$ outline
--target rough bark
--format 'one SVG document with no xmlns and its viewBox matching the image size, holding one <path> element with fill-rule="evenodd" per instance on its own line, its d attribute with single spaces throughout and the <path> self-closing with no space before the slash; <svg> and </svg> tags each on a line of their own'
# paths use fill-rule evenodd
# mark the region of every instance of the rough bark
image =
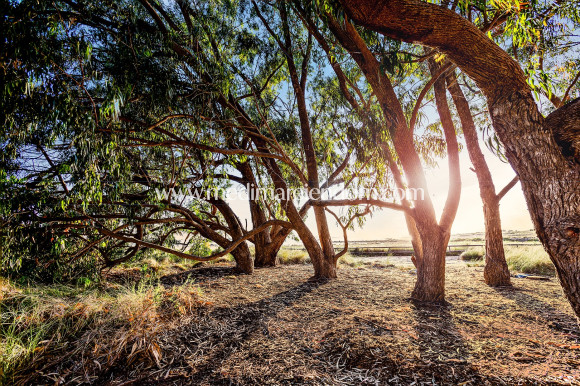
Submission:
<svg viewBox="0 0 580 386">
<path fill-rule="evenodd" d="M 485 256 L 484 279 L 486 283 L 491 286 L 511 286 L 510 274 L 505 257 L 501 224 L 501 220 L 499 208 L 499 200 L 496 195 L 489 196 L 482 194 L 483 208 L 484 212 L 485 232 Z"/>
<path fill-rule="evenodd" d="M 417 225 L 421 238 L 422 250 L 423 254 L 422 258 L 416 260 L 417 274 L 417 279 L 411 297 L 420 302 L 441 303 L 445 301 L 445 261 L 447 244 L 449 240 L 449 233 L 442 230 L 437 223 L 427 224 L 422 222 Z"/>
<path fill-rule="evenodd" d="M 554 133 L 554 137 L 561 150 L 563 155 L 571 162 L 576 163 L 580 163 L 580 125 L 577 123 L 580 118 L 580 98 L 578 98 L 558 109 L 556 114 L 549 115 L 546 119 L 546 126 L 552 128 Z"/>
<path fill-rule="evenodd" d="M 580 315 L 580 165 L 570 155 L 564 154 L 554 134 L 559 134 L 562 138 L 562 127 L 555 123 L 563 120 L 570 123 L 563 129 L 565 133 L 579 127 L 580 117 L 576 114 L 570 114 L 571 106 L 558 109 L 546 119 L 540 113 L 519 65 L 474 25 L 446 8 L 414 0 L 384 0 L 379 2 L 368 0 L 340 0 L 348 14 L 356 23 L 391 37 L 409 42 L 417 42 L 437 48 L 448 55 L 467 75 L 475 81 L 486 96 L 495 131 L 504 145 L 507 158 L 519 177 L 537 234 L 554 264 L 565 293 L 577 316 Z"/>
<path fill-rule="evenodd" d="M 220 211 L 229 227 L 232 239 L 235 240 L 243 237 L 244 233 L 240 223 L 239 219 L 227 203 L 221 199 L 213 199 L 209 201 L 211 203 Z M 248 246 L 246 242 L 242 242 L 231 253 L 236 263 L 236 270 L 242 273 L 248 274 L 252 274 L 254 270 L 254 260 L 251 254 Z"/>
<path fill-rule="evenodd" d="M 509 270 L 505 258 L 499 203 L 500 199 L 496 193 L 491 173 L 479 144 L 477 130 L 466 98 L 457 81 L 456 74 L 452 73 L 447 78 L 447 86 L 451 94 L 461 122 L 468 153 L 476 174 L 483 206 L 485 229 L 485 257 L 484 280 L 489 286 L 507 286 L 511 285 Z"/>
</svg>

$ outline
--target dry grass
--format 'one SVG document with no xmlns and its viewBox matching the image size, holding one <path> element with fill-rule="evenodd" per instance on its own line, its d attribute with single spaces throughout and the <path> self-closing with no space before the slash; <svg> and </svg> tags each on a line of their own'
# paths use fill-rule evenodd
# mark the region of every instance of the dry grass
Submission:
<svg viewBox="0 0 580 386">
<path fill-rule="evenodd" d="M 530 274 L 555 276 L 555 268 L 544 249 L 540 246 L 519 246 L 517 247 L 509 247 L 505 248 L 506 261 L 511 272 L 514 273 L 518 272 Z M 481 247 L 470 247 L 460 255 L 460 259 L 469 262 L 467 266 L 479 267 L 484 265 L 485 250 Z"/>
<path fill-rule="evenodd" d="M 343 266 L 347 266 L 352 268 L 356 268 L 361 266 L 365 264 L 364 263 L 363 260 L 355 258 L 351 254 L 347 252 L 347 253 L 340 257 L 338 261 L 338 264 L 339 268 Z"/>
<path fill-rule="evenodd" d="M 96 288 L 90 289 L 61 286 L 18 287 L 4 280 L 1 285 L 0 306 L 2 312 L 0 332 L 0 383 L 11 384 L 15 383 L 28 384 L 31 380 L 30 370 L 39 371 L 64 363 L 73 363 L 83 369 L 82 381 L 90 382 L 96 372 L 100 374 L 116 366 L 140 362 L 143 367 L 158 365 L 162 355 L 158 342 L 159 335 L 203 303 L 199 287 L 187 282 L 177 287 L 167 288 L 144 281 L 135 286 L 129 287 L 115 285 L 105 290 Z M 59 377 L 54 374 L 52 381 L 59 382 Z M 21 376 L 22 371 L 29 374 Z"/>
<path fill-rule="evenodd" d="M 281 265 L 302 264 L 310 264 L 310 259 L 308 255 L 305 250 L 287 249 L 284 248 L 279 251 L 278 256 Z"/>
</svg>

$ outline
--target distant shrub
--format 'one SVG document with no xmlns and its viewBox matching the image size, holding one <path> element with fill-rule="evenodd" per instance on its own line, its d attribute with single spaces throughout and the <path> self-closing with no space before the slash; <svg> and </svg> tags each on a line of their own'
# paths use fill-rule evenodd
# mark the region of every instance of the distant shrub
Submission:
<svg viewBox="0 0 580 386">
<path fill-rule="evenodd" d="M 280 264 L 286 265 L 297 264 L 306 264 L 310 263 L 310 259 L 306 251 L 300 250 L 281 249 L 278 253 Z"/>
<path fill-rule="evenodd" d="M 460 259 L 466 261 L 482 260 L 485 254 L 485 252 L 484 248 L 480 247 L 471 247 L 466 250 L 460 255 Z"/>
<path fill-rule="evenodd" d="M 555 276 L 555 268 L 548 255 L 541 246 L 522 246 L 520 247 L 512 247 L 506 248 L 506 259 L 508 266 L 511 271 L 533 274 Z"/>
</svg>

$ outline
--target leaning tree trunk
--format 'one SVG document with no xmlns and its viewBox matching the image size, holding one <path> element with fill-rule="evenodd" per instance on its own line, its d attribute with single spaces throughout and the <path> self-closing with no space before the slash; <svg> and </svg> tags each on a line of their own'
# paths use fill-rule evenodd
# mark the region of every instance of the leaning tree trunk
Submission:
<svg viewBox="0 0 580 386">
<path fill-rule="evenodd" d="M 211 199 L 207 200 L 218 209 L 225 219 L 231 234 L 232 240 L 241 239 L 244 235 L 239 219 L 226 202 L 222 199 Z M 236 270 L 242 273 L 251 274 L 254 272 L 254 261 L 246 242 L 242 242 L 239 246 L 234 249 L 231 253 L 236 263 Z"/>
<path fill-rule="evenodd" d="M 485 229 L 485 256 L 484 279 L 489 286 L 507 286 L 511 285 L 509 269 L 506 262 L 501 225 L 501 219 L 499 209 L 499 202 L 500 198 L 496 193 L 491 173 L 480 147 L 476 127 L 466 98 L 457 81 L 457 77 L 453 71 L 447 78 L 447 86 L 451 94 L 461 122 L 467 149 L 477 177 L 483 206 Z"/>
</svg>

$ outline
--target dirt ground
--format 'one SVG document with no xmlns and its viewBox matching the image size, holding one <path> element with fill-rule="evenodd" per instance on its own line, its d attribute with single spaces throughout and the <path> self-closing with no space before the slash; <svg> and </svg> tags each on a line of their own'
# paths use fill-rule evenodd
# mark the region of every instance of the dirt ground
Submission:
<svg viewBox="0 0 580 386">
<path fill-rule="evenodd" d="M 217 264 L 163 277 L 161 281 L 166 286 L 182 284 L 189 277 L 201 286 L 207 306 L 199 308 L 184 324 L 164 332 L 159 341 L 163 355 L 159 364 L 147 367 L 138 363 L 108 372 L 98 380 L 98 384 L 207 384 L 488 384 L 580 384 L 580 334 L 575 319 L 556 279 L 544 282 L 513 278 L 514 288 L 496 289 L 485 286 L 482 268 L 449 263 L 446 283 L 448 306 L 426 308 L 415 305 L 408 299 L 416 278 L 409 266 L 389 266 L 370 263 L 358 268 L 342 267 L 338 279 L 323 283 L 307 282 L 313 271 L 310 265 L 294 265 L 258 270 L 251 276 L 235 275 L 228 264 Z"/>
</svg>

